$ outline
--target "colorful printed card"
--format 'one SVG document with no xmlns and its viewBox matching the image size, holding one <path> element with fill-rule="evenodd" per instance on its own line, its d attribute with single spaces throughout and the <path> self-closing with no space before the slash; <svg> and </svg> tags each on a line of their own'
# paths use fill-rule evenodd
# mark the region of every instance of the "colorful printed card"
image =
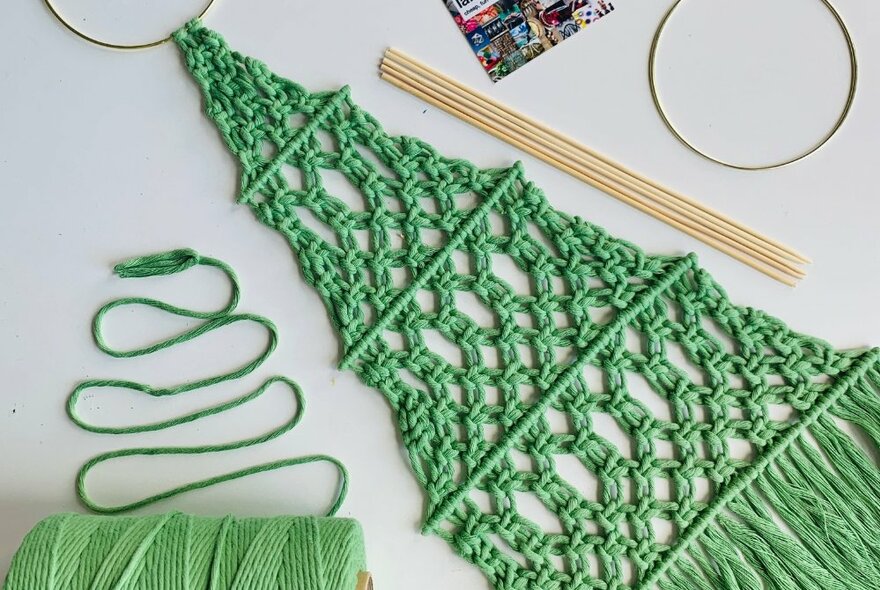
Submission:
<svg viewBox="0 0 880 590">
<path fill-rule="evenodd" d="M 611 0 L 444 0 L 457 25 L 469 41 L 473 50 L 493 81 L 498 81 L 559 43 L 613 11 L 614 7 Z"/>
</svg>

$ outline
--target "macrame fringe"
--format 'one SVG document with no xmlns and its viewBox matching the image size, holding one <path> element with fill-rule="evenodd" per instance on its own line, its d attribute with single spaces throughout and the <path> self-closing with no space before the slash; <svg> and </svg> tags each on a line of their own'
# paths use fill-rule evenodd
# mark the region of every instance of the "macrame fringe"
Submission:
<svg viewBox="0 0 880 590">
<path fill-rule="evenodd" d="M 830 414 L 821 415 L 783 451 L 773 461 L 679 556 L 656 584 L 662 590 L 877 590 L 880 586 L 880 468 L 864 448 L 876 452 L 880 447 L 880 375 L 875 366 L 830 408 Z M 859 427 L 865 434 L 861 445 L 840 428 L 832 415 Z"/>
</svg>

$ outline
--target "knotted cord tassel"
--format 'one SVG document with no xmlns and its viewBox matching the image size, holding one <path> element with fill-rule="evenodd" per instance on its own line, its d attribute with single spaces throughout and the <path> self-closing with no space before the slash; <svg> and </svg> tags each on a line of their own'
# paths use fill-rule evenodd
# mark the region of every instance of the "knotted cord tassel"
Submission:
<svg viewBox="0 0 880 590">
<path fill-rule="evenodd" d="M 116 265 L 113 271 L 121 278 L 141 278 L 168 275 L 182 272 L 200 263 L 200 257 L 196 251 L 189 249 L 178 249 L 172 251 L 129 259 Z"/>
</svg>

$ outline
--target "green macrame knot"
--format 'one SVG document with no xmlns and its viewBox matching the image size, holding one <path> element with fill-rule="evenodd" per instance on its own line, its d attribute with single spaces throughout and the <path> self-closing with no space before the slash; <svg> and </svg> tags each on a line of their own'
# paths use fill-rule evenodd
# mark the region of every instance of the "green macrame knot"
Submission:
<svg viewBox="0 0 880 590">
<path fill-rule="evenodd" d="M 168 252 L 133 258 L 118 264 L 114 267 L 114 271 L 120 278 L 141 278 L 170 275 L 182 272 L 200 263 L 201 259 L 198 253 L 191 249 L 177 249 Z"/>
</svg>

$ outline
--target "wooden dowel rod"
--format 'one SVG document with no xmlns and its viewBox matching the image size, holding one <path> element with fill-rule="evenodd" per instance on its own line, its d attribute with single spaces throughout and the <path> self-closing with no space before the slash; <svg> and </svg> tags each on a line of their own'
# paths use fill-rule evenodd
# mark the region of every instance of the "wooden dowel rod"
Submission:
<svg viewBox="0 0 880 590">
<path fill-rule="evenodd" d="M 735 249 L 739 249 L 737 244 L 725 237 L 718 237 L 713 235 L 702 226 L 689 220 L 679 218 L 675 215 L 658 208 L 655 203 L 645 202 L 629 192 L 621 191 L 619 187 L 592 176 L 581 168 L 570 163 L 564 155 L 550 151 L 541 146 L 535 145 L 531 138 L 525 137 L 511 143 L 517 147 L 528 145 L 533 151 L 542 153 L 544 162 L 550 160 L 565 164 L 565 170 L 575 170 L 580 173 L 577 177 L 583 180 L 585 176 L 589 178 L 589 184 L 607 192 L 618 198 L 623 195 L 627 204 L 632 204 L 632 200 L 643 203 L 645 207 L 639 209 L 666 222 L 671 218 L 675 218 L 696 232 L 707 234 L 718 242 L 726 243 Z M 780 263 L 763 255 L 759 252 L 746 253 L 773 268 L 800 279 L 803 275 L 803 271 L 786 263 Z M 503 125 L 495 124 L 479 116 L 474 116 L 469 119 L 478 120 L 487 126 L 493 127 L 498 133 L 493 135 L 503 139 L 517 139 L 509 134 L 509 130 Z M 391 71 L 399 77 L 407 80 L 411 86 L 419 86 L 419 81 L 408 78 L 404 75 Z M 449 102 L 432 89 L 425 89 L 430 91 L 433 97 L 442 102 Z M 454 114 L 463 113 L 461 103 L 457 103 L 453 106 Z M 385 73 L 389 71 L 386 63 L 382 68 Z"/>
<path fill-rule="evenodd" d="M 501 110 L 493 108 L 492 105 L 470 100 L 450 86 L 443 84 L 438 77 L 419 69 L 412 69 L 412 63 L 398 61 L 393 54 L 389 54 L 383 63 L 391 67 L 403 68 L 424 79 L 424 83 L 452 98 L 453 96 L 462 98 L 467 106 L 475 108 L 495 119 L 504 121 L 506 125 L 518 128 L 521 134 L 530 137 L 547 146 L 565 155 L 566 159 L 574 159 L 594 173 L 600 175 L 617 184 L 625 186 L 644 198 L 654 199 L 663 207 L 677 211 L 687 217 L 714 227 L 719 232 L 748 249 L 773 259 L 792 270 L 795 274 L 803 277 L 805 273 L 791 264 L 792 258 L 789 254 L 765 243 L 752 234 L 743 231 L 684 203 L 653 187 L 623 173 L 619 170 L 592 157 L 589 152 L 562 146 L 557 137 L 542 132 L 538 132 Z"/>
<path fill-rule="evenodd" d="M 404 79 L 386 71 L 381 74 L 382 79 L 403 90 L 461 119 L 504 141 L 508 142 L 553 166 L 603 191 L 610 192 L 616 197 L 639 210 L 653 216 L 659 216 L 660 220 L 711 246 L 754 269 L 782 283 L 792 287 L 797 284 L 792 278 L 760 264 L 753 259 L 719 241 L 714 237 L 703 234 L 679 221 L 661 213 L 657 213 L 647 205 L 630 197 L 614 188 L 604 185 L 600 182 L 513 138 L 509 138 L 496 129 L 477 120 L 465 113 L 461 113 L 452 106 L 448 105 L 424 92 Z"/>
<path fill-rule="evenodd" d="M 526 115 L 522 114 L 486 95 L 470 88 L 454 79 L 407 55 L 394 48 L 389 48 L 385 55 L 399 61 L 403 61 L 420 70 L 442 80 L 481 101 L 505 113 L 516 120 L 518 124 L 524 124 L 567 144 L 585 155 L 598 161 L 608 167 L 676 200 L 735 228 L 776 249 L 793 260 L 804 263 L 810 263 L 810 259 L 790 247 L 768 237 L 708 206 L 682 194 L 672 191 L 659 183 L 634 171 L 587 147 L 568 136 Z"/>
<path fill-rule="evenodd" d="M 723 228 L 714 228 L 724 236 L 720 240 L 734 247 L 744 248 L 750 255 L 773 267 L 798 278 L 805 276 L 804 271 L 790 263 L 787 258 L 783 258 L 774 252 L 769 251 L 760 244 L 756 244 L 744 237 L 730 232 Z M 482 111 L 481 119 L 486 123 L 486 117 L 494 121 L 493 125 L 504 131 L 511 131 L 523 138 L 543 145 L 542 151 L 549 150 L 555 158 L 569 163 L 571 154 L 562 146 L 521 130 L 509 129 L 507 118 L 476 105 L 477 110 Z M 436 93 L 444 96 L 443 100 L 450 100 L 455 102 L 460 112 L 474 106 L 472 102 L 445 86 L 431 79 L 414 79 L 410 70 L 401 69 L 397 62 L 385 61 L 381 67 L 383 71 L 393 70 L 401 77 L 407 78 L 415 85 L 426 85 Z M 604 185 L 610 182 L 634 198 L 644 199 L 646 195 L 640 193 L 637 186 L 627 180 L 611 175 L 602 175 L 605 181 Z M 674 210 L 700 225 L 706 223 L 705 217 L 673 206 L 668 208 Z M 597 174 L 596 170 L 580 158 L 576 157 L 573 159 L 581 165 L 570 165 L 588 174 Z M 665 203 L 657 203 L 664 208 Z M 646 196 L 650 201 L 650 195 Z"/>
</svg>

